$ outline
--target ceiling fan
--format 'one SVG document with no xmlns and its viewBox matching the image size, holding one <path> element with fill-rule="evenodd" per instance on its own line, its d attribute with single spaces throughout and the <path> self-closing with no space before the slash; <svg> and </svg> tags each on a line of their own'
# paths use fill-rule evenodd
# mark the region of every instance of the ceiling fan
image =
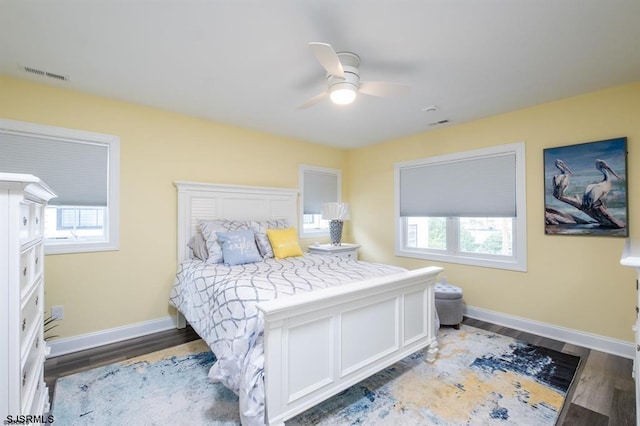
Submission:
<svg viewBox="0 0 640 426">
<path fill-rule="evenodd" d="M 304 109 L 316 104 L 328 97 L 336 104 L 343 105 L 353 103 L 358 93 L 375 96 L 386 97 L 399 96 L 408 94 L 410 87 L 406 84 L 378 81 L 360 81 L 359 67 L 361 58 L 356 54 L 351 52 L 336 52 L 330 44 L 318 42 L 310 42 L 309 46 L 318 61 L 327 72 L 328 89 L 304 102 L 298 109 Z"/>
</svg>

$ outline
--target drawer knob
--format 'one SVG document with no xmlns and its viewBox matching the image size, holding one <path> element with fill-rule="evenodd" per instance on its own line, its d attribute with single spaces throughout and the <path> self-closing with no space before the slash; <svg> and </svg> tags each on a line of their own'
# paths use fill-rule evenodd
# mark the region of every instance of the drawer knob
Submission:
<svg viewBox="0 0 640 426">
<path fill-rule="evenodd" d="M 39 349 L 39 340 L 36 340 L 35 345 L 36 350 L 38 347 Z"/>
<path fill-rule="evenodd" d="M 35 264 L 37 265 L 39 261 L 39 257 L 36 257 L 35 260 Z"/>
<path fill-rule="evenodd" d="M 22 386 L 24 387 L 26 383 L 27 374 L 26 370 L 23 374 L 22 381 Z"/>
<path fill-rule="evenodd" d="M 23 332 L 26 328 L 27 321 L 26 318 L 23 318 L 22 326 L 22 330 Z"/>
<path fill-rule="evenodd" d="M 39 296 L 36 296 L 35 301 L 35 305 L 37 308 L 39 300 Z"/>
<path fill-rule="evenodd" d="M 23 218 L 23 226 L 26 226 L 28 221 L 27 220 L 26 216 L 24 217 Z"/>
<path fill-rule="evenodd" d="M 39 217 L 36 217 L 35 220 L 37 226 L 39 223 Z"/>
</svg>

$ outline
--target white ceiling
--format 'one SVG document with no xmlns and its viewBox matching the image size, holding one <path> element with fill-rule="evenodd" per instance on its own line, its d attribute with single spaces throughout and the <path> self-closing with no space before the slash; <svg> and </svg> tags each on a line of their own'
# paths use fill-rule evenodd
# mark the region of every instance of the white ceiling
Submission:
<svg viewBox="0 0 640 426">
<path fill-rule="evenodd" d="M 158 1 L 146 0 L 0 0 L 0 73 L 12 76 L 293 138 L 338 147 L 353 148 L 432 130 L 432 123 L 446 119 L 455 124 L 626 83 L 640 81 L 640 0 L 206 0 Z M 339 107 L 327 101 L 300 111 L 297 106 L 326 89 L 325 73 L 307 46 L 312 41 L 330 43 L 338 51 L 353 51 L 361 57 L 360 79 L 394 81 L 412 85 L 411 95 L 403 98 L 382 98 L 360 95 L 352 105 Z M 26 66 L 69 77 L 67 82 L 25 73 Z M 439 108 L 435 113 L 423 111 L 432 104 Z"/>
</svg>

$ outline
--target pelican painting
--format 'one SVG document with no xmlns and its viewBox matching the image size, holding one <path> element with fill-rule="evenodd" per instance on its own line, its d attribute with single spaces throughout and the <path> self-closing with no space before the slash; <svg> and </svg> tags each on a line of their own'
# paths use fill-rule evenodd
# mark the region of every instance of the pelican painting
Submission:
<svg viewBox="0 0 640 426">
<path fill-rule="evenodd" d="M 612 186 L 611 179 L 608 173 L 610 173 L 619 179 L 623 179 L 603 160 L 597 159 L 594 166 L 603 174 L 603 178 L 601 181 L 589 184 L 585 189 L 582 201 L 583 208 L 591 209 L 603 205 L 603 201 L 604 199 L 610 191 Z"/>
<path fill-rule="evenodd" d="M 611 139 L 543 149 L 544 171 L 544 211 L 545 235 L 596 235 L 622 237 L 628 237 L 628 214 L 627 159 L 627 137 Z"/>
<path fill-rule="evenodd" d="M 554 176 L 553 179 L 553 192 L 554 197 L 559 198 L 563 197 L 567 187 L 569 183 L 569 175 L 572 175 L 573 173 L 563 160 L 557 158 L 554 165 L 559 169 L 561 173 Z"/>
</svg>

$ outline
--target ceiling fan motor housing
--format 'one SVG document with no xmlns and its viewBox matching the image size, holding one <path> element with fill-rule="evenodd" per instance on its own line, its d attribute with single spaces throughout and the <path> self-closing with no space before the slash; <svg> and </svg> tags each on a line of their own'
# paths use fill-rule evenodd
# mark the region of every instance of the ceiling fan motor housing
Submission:
<svg viewBox="0 0 640 426">
<path fill-rule="evenodd" d="M 359 69 L 360 59 L 358 55 L 350 52 L 340 52 L 336 54 L 339 58 L 344 71 L 344 79 L 327 74 L 328 87 L 330 93 L 336 90 L 347 89 L 357 91 L 359 84 Z"/>
</svg>

